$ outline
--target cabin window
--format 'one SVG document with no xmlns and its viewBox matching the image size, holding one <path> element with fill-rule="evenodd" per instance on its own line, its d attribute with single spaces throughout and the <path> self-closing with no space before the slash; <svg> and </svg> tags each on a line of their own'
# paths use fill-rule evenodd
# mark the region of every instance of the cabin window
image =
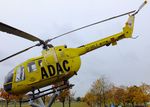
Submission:
<svg viewBox="0 0 150 107">
<path fill-rule="evenodd" d="M 16 71 L 16 82 L 18 82 L 24 80 L 25 80 L 25 78 L 24 67 L 23 66 L 19 66 Z"/>
<path fill-rule="evenodd" d="M 31 72 L 38 70 L 37 69 L 35 62 L 30 62 L 28 65 L 28 71 Z"/>
<path fill-rule="evenodd" d="M 41 68 L 43 66 L 42 61 L 43 60 L 38 60 L 38 63 Z"/>
</svg>

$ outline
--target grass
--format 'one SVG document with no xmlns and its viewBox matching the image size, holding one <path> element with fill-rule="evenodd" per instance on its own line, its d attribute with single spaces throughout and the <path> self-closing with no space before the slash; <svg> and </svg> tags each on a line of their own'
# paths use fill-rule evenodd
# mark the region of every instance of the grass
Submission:
<svg viewBox="0 0 150 107">
<path fill-rule="evenodd" d="M 71 105 L 71 107 L 89 107 L 86 103 L 82 102 L 72 102 Z M 56 102 L 51 106 L 54 107 L 62 107 L 62 103 L 58 102 Z M 20 107 L 18 102 L 17 104 L 16 102 L 16 106 L 15 105 L 14 103 L 9 103 L 9 106 L 7 107 L 16 107 Z M 30 104 L 27 103 L 24 103 L 24 105 L 23 103 L 21 107 L 28 107 L 32 107 L 28 105 Z M 2 102 L 4 103 L 0 103 L 0 107 L 6 107 L 6 103 Z M 65 107 L 69 107 L 69 104 L 67 103 L 65 103 Z"/>
<path fill-rule="evenodd" d="M 72 102 L 71 105 L 71 107 L 89 107 L 86 103 L 82 102 Z M 51 106 L 54 107 L 62 107 L 62 103 L 58 102 L 56 103 L 55 103 Z M 69 107 L 69 104 L 67 103 L 65 103 L 65 107 Z"/>
</svg>

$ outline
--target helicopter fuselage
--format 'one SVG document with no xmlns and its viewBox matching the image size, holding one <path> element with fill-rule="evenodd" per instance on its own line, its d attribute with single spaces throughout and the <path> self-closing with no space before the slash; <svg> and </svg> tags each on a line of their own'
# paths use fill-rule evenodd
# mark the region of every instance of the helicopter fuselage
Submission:
<svg viewBox="0 0 150 107">
<path fill-rule="evenodd" d="M 42 51 L 42 55 L 41 56 L 36 58 L 32 58 L 24 62 L 13 69 L 7 76 L 5 80 L 4 87 L 5 91 L 6 91 L 13 94 L 24 94 L 34 89 L 38 89 L 43 87 L 57 83 L 57 82 L 66 81 L 74 75 L 76 74 L 80 67 L 81 63 L 80 56 L 85 54 L 91 51 L 101 47 L 104 46 L 109 46 L 110 44 L 115 45 L 117 45 L 117 41 L 121 40 L 125 38 L 132 38 L 133 29 L 134 25 L 134 16 L 129 16 L 128 20 L 124 26 L 122 31 L 111 36 L 109 36 L 105 38 L 76 48 L 68 48 L 65 46 L 58 46 L 49 48 Z"/>
<path fill-rule="evenodd" d="M 62 81 L 66 81 L 74 75 L 78 73 L 76 72 L 79 70 L 81 63 L 80 56 L 76 54 L 75 50 L 76 49 L 70 48 L 70 49 L 65 46 L 57 46 L 59 47 L 51 48 L 42 51 L 42 56 L 35 58 L 30 59 L 24 62 L 13 69 L 14 70 L 9 73 L 12 74 L 11 78 L 9 80 L 11 79 L 11 81 L 7 82 L 8 77 L 6 77 L 6 80 L 4 85 L 4 89 L 8 92 L 14 94 L 22 94 L 27 92 L 33 89 L 38 89 L 42 87 L 56 83 Z"/>
</svg>

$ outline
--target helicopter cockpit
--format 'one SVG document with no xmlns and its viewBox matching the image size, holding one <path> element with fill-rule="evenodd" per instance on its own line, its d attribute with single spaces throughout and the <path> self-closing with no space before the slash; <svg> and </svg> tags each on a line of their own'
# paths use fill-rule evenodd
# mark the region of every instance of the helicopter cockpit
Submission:
<svg viewBox="0 0 150 107">
<path fill-rule="evenodd" d="M 4 90 L 6 91 L 10 91 L 12 88 L 12 83 L 13 79 L 14 69 L 10 71 L 5 78 L 4 85 Z"/>
</svg>

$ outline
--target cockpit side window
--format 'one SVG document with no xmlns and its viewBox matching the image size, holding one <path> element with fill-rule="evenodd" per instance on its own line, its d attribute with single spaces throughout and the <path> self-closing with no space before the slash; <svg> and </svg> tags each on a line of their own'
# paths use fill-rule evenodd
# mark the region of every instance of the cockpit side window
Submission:
<svg viewBox="0 0 150 107">
<path fill-rule="evenodd" d="M 35 62 L 30 62 L 28 65 L 28 71 L 31 72 L 38 70 L 37 69 Z"/>
<path fill-rule="evenodd" d="M 18 82 L 24 80 L 25 80 L 25 78 L 24 67 L 23 66 L 19 66 L 16 71 L 16 82 Z"/>
<path fill-rule="evenodd" d="M 13 81 L 13 79 L 14 69 L 10 71 L 5 78 L 4 84 L 5 83 L 9 83 Z"/>
</svg>

